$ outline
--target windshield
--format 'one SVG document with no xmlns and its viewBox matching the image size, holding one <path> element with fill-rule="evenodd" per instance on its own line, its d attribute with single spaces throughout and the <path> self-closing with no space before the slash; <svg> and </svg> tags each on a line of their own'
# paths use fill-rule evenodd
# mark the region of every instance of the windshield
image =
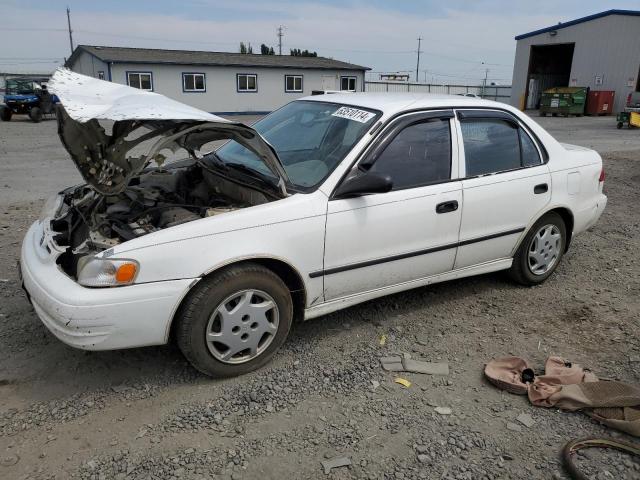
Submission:
<svg viewBox="0 0 640 480">
<path fill-rule="evenodd" d="M 21 80 L 11 79 L 6 81 L 6 93 L 12 95 L 29 94 L 33 94 L 38 85 L 32 80 Z"/>
<path fill-rule="evenodd" d="M 286 105 L 258 122 L 253 126 L 275 149 L 293 187 L 300 190 L 308 190 L 316 186 L 326 178 L 374 123 L 380 112 L 330 103 L 311 101 L 296 101 Z M 230 141 L 215 152 L 220 161 L 231 167 L 249 168 L 271 178 L 276 179 L 265 163 L 252 152 L 234 141 Z"/>
</svg>

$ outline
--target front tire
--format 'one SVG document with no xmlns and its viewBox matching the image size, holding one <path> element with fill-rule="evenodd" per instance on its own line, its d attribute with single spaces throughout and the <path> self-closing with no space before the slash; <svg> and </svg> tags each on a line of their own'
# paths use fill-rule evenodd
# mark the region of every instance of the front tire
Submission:
<svg viewBox="0 0 640 480">
<path fill-rule="evenodd" d="M 42 112 L 40 108 L 38 107 L 32 107 L 29 112 L 29 117 L 33 122 L 38 123 L 42 120 Z"/>
<path fill-rule="evenodd" d="M 269 269 L 253 263 L 248 263 L 229 267 L 202 280 L 190 293 L 179 310 L 177 318 L 176 337 L 179 348 L 190 363 L 204 374 L 215 377 L 227 377 L 241 375 L 262 367 L 269 361 L 284 342 L 291 327 L 293 316 L 293 304 L 289 290 L 282 280 Z"/>
<path fill-rule="evenodd" d="M 5 106 L 0 106 L 0 119 L 3 121 L 10 121 L 12 117 L 12 110 L 9 108 Z"/>
<path fill-rule="evenodd" d="M 563 256 L 566 244 L 567 234 L 565 224 L 561 216 L 554 212 L 549 212 L 541 217 L 531 228 L 520 245 L 515 256 L 511 267 L 508 272 L 510 277 L 515 281 L 523 285 L 530 286 L 541 284 L 551 276 L 559 264 Z"/>
</svg>

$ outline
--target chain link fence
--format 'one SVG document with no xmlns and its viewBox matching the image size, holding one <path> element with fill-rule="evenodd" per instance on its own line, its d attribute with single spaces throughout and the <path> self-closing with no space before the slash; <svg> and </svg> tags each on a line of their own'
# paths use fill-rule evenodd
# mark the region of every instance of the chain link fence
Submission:
<svg viewBox="0 0 640 480">
<path fill-rule="evenodd" d="M 511 86 L 500 86 L 490 85 L 486 86 L 478 85 L 452 85 L 392 82 L 372 81 L 365 81 L 365 91 L 370 92 L 410 92 L 433 93 L 459 95 L 469 94 L 473 94 L 489 100 L 493 100 L 501 102 L 508 103 L 511 95 Z"/>
</svg>

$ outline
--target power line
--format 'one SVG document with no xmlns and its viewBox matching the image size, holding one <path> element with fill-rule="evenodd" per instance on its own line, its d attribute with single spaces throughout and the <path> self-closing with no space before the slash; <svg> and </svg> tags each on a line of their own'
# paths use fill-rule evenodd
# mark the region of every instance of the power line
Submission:
<svg viewBox="0 0 640 480">
<path fill-rule="evenodd" d="M 422 37 L 418 37 L 417 61 L 416 68 L 416 82 L 420 81 L 419 80 L 419 72 L 420 54 L 421 52 L 420 47 L 422 39 Z"/>
<path fill-rule="evenodd" d="M 68 30 L 70 46 L 71 54 L 73 54 L 74 48 L 73 42 L 71 25 L 70 18 L 70 9 L 67 5 L 66 13 L 67 13 L 68 26 Z"/>
<path fill-rule="evenodd" d="M 282 38 L 284 34 L 283 31 L 283 27 L 284 26 L 280 25 L 277 30 L 278 44 L 279 55 L 282 55 Z"/>
</svg>

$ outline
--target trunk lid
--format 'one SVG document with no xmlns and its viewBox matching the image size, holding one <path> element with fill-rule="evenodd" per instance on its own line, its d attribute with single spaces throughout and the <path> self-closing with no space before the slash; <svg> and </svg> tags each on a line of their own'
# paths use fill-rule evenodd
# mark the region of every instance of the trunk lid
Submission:
<svg viewBox="0 0 640 480">
<path fill-rule="evenodd" d="M 58 108 L 58 134 L 84 179 L 94 190 L 104 195 L 114 195 L 123 191 L 132 177 L 138 174 L 154 160 L 161 165 L 164 158 L 160 151 L 168 148 L 174 151 L 182 147 L 191 153 L 211 141 L 233 139 L 257 155 L 278 179 L 278 187 L 283 196 L 287 195 L 285 184 L 289 180 L 274 148 L 256 131 L 243 123 L 234 122 L 181 103 L 156 93 L 93 78 L 60 68 L 55 72 L 48 84 L 48 89 L 59 97 L 61 104 Z M 156 142 L 142 155 L 134 156 L 130 153 L 137 145 L 152 139 Z M 98 120 L 109 120 L 114 122 L 111 133 L 106 132 Z M 141 134 L 142 129 L 148 130 Z"/>
</svg>

